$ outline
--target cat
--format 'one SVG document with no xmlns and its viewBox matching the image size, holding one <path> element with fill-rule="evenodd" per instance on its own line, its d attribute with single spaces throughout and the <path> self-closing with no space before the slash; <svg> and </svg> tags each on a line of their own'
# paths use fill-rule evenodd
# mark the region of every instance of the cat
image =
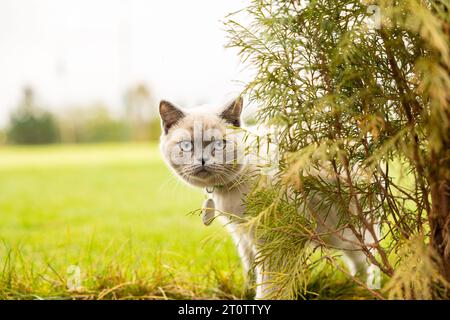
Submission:
<svg viewBox="0 0 450 320">
<path fill-rule="evenodd" d="M 210 199 L 206 204 L 230 232 L 243 265 L 244 272 L 248 274 L 258 256 L 258 244 L 252 232 L 243 227 L 240 223 L 245 216 L 245 211 L 244 197 L 250 189 L 250 182 L 242 178 L 253 175 L 256 167 L 245 161 L 245 152 L 242 152 L 244 144 L 242 130 L 241 114 L 243 107 L 243 99 L 239 97 L 223 107 L 199 107 L 187 110 L 164 100 L 160 102 L 159 110 L 162 122 L 162 131 L 160 145 L 161 151 L 166 162 L 176 175 L 192 186 L 205 189 Z M 369 265 L 363 252 L 357 249 L 352 241 L 343 241 L 342 237 L 356 241 L 356 239 L 350 230 L 345 229 L 327 238 L 327 243 L 342 250 L 347 264 L 353 275 L 357 273 L 364 276 L 369 272 Z M 263 263 L 257 263 L 254 269 L 256 288 L 256 300 L 271 296 L 274 290 L 271 283 L 269 267 Z M 339 217 L 337 213 L 332 211 L 326 216 L 326 223 L 318 226 L 318 232 L 328 232 L 331 226 L 336 225 Z M 209 224 L 211 219 L 207 218 L 204 224 Z M 204 215 L 208 213 L 208 208 L 204 208 Z"/>
</svg>

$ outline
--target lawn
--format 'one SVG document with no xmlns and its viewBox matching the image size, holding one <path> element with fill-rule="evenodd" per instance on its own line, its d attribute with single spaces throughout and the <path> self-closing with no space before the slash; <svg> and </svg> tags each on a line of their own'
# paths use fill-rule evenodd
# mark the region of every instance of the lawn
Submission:
<svg viewBox="0 0 450 320">
<path fill-rule="evenodd" d="M 0 299 L 69 298 L 92 299 L 120 299 L 137 298 L 156 299 L 187 298 L 238 298 L 243 296 L 243 282 L 239 262 L 233 245 L 222 226 L 216 223 L 209 227 L 203 226 L 200 217 L 192 212 L 200 207 L 203 195 L 178 181 L 163 163 L 156 144 L 93 145 L 28 147 L 0 147 Z M 73 286 L 74 273 L 77 285 Z"/>
</svg>

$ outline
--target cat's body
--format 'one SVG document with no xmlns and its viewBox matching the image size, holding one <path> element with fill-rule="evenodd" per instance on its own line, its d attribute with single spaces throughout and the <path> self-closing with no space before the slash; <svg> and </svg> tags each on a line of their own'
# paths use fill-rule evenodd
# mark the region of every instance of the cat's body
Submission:
<svg viewBox="0 0 450 320">
<path fill-rule="evenodd" d="M 238 99 L 224 108 L 218 110 L 204 109 L 196 109 L 188 112 L 165 101 L 160 103 L 160 111 L 164 131 L 161 138 L 161 150 L 171 168 L 185 181 L 192 185 L 207 190 L 214 203 L 216 215 L 232 236 L 242 262 L 245 273 L 249 272 L 258 253 L 258 244 L 252 232 L 243 226 L 241 222 L 245 215 L 245 209 L 244 198 L 250 187 L 250 182 L 241 178 L 256 169 L 242 159 L 245 155 L 239 152 L 243 147 L 242 136 L 236 133 L 236 128 L 241 126 L 240 116 L 242 109 L 242 100 Z M 334 247 L 342 249 L 348 265 L 353 274 L 358 273 L 364 276 L 369 268 L 365 256 L 355 245 L 356 239 L 350 230 L 344 229 L 333 233 L 339 220 L 337 210 L 330 209 L 323 223 L 318 222 L 318 231 L 330 235 L 323 240 Z M 263 263 L 256 265 L 254 272 L 256 277 L 256 298 L 261 299 L 270 294 L 270 272 L 276 272 Z M 310 203 L 314 207 L 314 198 Z"/>
</svg>

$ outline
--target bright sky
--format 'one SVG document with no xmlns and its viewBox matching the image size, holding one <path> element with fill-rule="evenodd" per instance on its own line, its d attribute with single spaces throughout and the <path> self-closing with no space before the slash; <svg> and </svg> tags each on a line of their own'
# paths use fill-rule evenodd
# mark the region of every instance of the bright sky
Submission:
<svg viewBox="0 0 450 320">
<path fill-rule="evenodd" d="M 144 82 L 153 90 L 156 100 L 163 97 L 177 103 L 184 103 L 188 106 L 198 103 L 221 101 L 239 92 L 241 87 L 236 81 L 249 79 L 249 72 L 245 72 L 236 55 L 236 50 L 225 49 L 226 35 L 221 21 L 229 13 L 243 8 L 248 1 L 242 0 L 164 0 L 157 1 L 137 0 L 0 0 L 0 125 L 4 125 L 12 108 L 18 103 L 24 85 L 31 85 L 35 90 L 41 103 L 53 109 L 76 105 L 85 105 L 94 102 L 103 102 L 109 105 L 116 111 L 120 109 L 125 89 L 134 84 Z"/>
</svg>

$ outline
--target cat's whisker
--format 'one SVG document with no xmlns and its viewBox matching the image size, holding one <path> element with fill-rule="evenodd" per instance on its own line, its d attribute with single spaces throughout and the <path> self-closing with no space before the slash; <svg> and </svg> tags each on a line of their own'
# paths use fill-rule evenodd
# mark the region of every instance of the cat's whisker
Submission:
<svg viewBox="0 0 450 320">
<path fill-rule="evenodd" d="M 225 185 L 225 177 L 228 181 L 232 181 L 236 180 L 236 172 L 235 172 L 228 168 L 224 167 L 222 167 L 219 176 L 224 182 Z M 235 187 L 239 192 L 243 192 L 238 184 L 234 184 L 233 187 Z M 223 178 L 222 176 L 223 174 Z"/>
</svg>

